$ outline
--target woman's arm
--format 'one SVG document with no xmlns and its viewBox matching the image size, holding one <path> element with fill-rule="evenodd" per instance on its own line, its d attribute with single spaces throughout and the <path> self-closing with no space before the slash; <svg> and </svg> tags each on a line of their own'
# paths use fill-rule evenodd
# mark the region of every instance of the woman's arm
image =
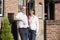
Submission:
<svg viewBox="0 0 60 40">
<path fill-rule="evenodd" d="M 37 27 L 36 34 L 38 38 L 39 35 L 39 21 L 37 17 L 36 21 L 37 19 Z"/>
</svg>

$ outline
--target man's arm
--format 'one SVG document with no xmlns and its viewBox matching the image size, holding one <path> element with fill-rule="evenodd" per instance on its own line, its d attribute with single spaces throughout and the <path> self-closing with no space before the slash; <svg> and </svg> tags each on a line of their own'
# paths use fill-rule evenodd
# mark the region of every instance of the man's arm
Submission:
<svg viewBox="0 0 60 40">
<path fill-rule="evenodd" d="M 17 14 L 15 17 L 16 22 L 17 21 L 22 21 L 25 25 L 26 23 L 25 19 L 24 19 L 19 15 L 21 14 Z M 21 18 L 20 19 L 20 17 L 21 17 Z"/>
<path fill-rule="evenodd" d="M 20 18 L 20 14 L 18 14 L 15 16 L 15 20 L 20 21 L 22 21 L 22 18 Z"/>
<path fill-rule="evenodd" d="M 19 18 L 15 18 L 15 20 L 19 21 L 23 21 L 22 20 L 21 18 L 17 19 Z"/>
<path fill-rule="evenodd" d="M 26 15 L 25 19 L 22 20 L 24 24 L 28 25 L 28 19 Z"/>
</svg>

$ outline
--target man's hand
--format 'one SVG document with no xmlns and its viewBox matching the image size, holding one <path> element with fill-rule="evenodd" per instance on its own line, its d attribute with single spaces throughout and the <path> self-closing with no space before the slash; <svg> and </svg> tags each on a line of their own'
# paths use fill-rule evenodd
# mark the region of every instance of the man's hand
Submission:
<svg viewBox="0 0 60 40">
<path fill-rule="evenodd" d="M 22 21 L 25 26 L 26 22 L 22 20 Z"/>
</svg>

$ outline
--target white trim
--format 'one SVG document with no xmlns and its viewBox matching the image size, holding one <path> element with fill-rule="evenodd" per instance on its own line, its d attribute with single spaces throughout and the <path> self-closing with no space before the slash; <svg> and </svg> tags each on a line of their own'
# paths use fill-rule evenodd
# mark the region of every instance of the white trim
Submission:
<svg viewBox="0 0 60 40">
<path fill-rule="evenodd" d="M 23 0 L 19 0 L 19 5 L 23 5 Z"/>
<path fill-rule="evenodd" d="M 3 14 L 0 14 L 0 16 L 3 16 Z"/>
<path fill-rule="evenodd" d="M 0 16 L 3 16 L 3 0 L 0 1 L 2 1 L 1 8 L 1 12 Z"/>
<path fill-rule="evenodd" d="M 43 12 L 42 5 L 39 4 L 38 8 L 39 12 L 39 18 L 43 18 L 43 13 L 42 10 Z"/>
</svg>

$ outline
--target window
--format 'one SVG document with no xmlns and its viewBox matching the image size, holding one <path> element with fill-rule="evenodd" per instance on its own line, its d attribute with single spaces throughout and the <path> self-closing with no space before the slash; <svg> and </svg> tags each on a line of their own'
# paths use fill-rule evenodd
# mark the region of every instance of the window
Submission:
<svg viewBox="0 0 60 40">
<path fill-rule="evenodd" d="M 47 20 L 54 20 L 55 18 L 55 5 L 56 3 L 60 3 L 60 0 L 45 0 L 45 4 L 44 2 L 45 6 L 44 5 L 45 9 L 45 15 L 46 13 L 45 18 Z"/>
<path fill-rule="evenodd" d="M 55 16 L 55 5 L 54 1 L 50 0 L 45 0 L 45 15 L 46 13 L 45 18 L 47 20 L 54 20 Z"/>
<path fill-rule="evenodd" d="M 21 8 L 24 4 L 24 0 L 19 0 L 18 7 L 18 11 L 21 11 Z"/>
<path fill-rule="evenodd" d="M 0 16 L 3 16 L 3 0 L 0 0 Z"/>
<path fill-rule="evenodd" d="M 60 4 L 60 0 L 52 0 L 57 3 L 59 2 Z"/>
<path fill-rule="evenodd" d="M 50 13 L 50 20 L 54 20 L 55 16 L 55 4 L 54 3 L 50 3 L 49 7 Z"/>
<path fill-rule="evenodd" d="M 43 18 L 43 14 L 42 10 L 43 10 L 42 4 L 43 3 L 39 2 L 39 6 L 38 7 L 39 12 L 38 15 L 39 13 L 38 17 L 40 18 Z"/>
</svg>

